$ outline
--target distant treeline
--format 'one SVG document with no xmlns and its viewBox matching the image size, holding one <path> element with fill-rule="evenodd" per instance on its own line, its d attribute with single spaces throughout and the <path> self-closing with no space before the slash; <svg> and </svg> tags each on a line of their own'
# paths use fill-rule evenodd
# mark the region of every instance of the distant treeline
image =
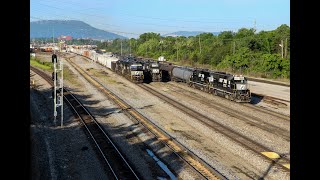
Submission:
<svg viewBox="0 0 320 180">
<path fill-rule="evenodd" d="M 98 48 L 113 52 L 120 54 L 122 48 L 122 54 L 132 54 L 138 56 L 156 59 L 162 55 L 169 61 L 191 66 L 202 67 L 227 71 L 226 72 L 247 74 L 261 77 L 278 78 L 286 78 L 290 79 L 290 27 L 286 25 L 280 25 L 277 29 L 270 31 L 263 31 L 256 33 L 254 29 L 248 29 L 244 28 L 240 29 L 235 33 L 231 31 L 225 31 L 216 36 L 211 33 L 203 33 L 196 36 L 185 37 L 181 36 L 177 37 L 162 37 L 158 34 L 153 32 L 141 34 L 138 39 L 116 39 L 111 42 L 98 43 Z"/>
<path fill-rule="evenodd" d="M 71 40 L 66 41 L 64 42 L 68 45 L 96 45 L 100 43 L 102 41 L 97 40 L 83 39 L 73 39 Z M 32 42 L 39 44 L 43 44 L 55 42 L 56 43 L 61 41 L 57 38 L 32 38 L 31 40 L 30 38 L 30 43 L 34 43 Z"/>
</svg>

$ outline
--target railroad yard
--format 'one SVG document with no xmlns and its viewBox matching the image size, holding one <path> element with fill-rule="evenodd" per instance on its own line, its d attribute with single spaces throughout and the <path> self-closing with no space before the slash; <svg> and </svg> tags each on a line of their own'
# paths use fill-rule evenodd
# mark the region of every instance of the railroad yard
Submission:
<svg viewBox="0 0 320 180">
<path fill-rule="evenodd" d="M 57 53 L 58 60 L 63 60 L 65 70 L 64 86 L 66 90 L 64 94 L 64 122 L 61 128 L 59 118 L 55 121 L 53 117 L 53 107 L 51 71 L 44 71 L 34 67 L 30 67 L 30 90 L 31 134 L 31 152 L 32 176 L 36 179 L 114 179 L 113 176 L 122 179 L 275 179 L 290 179 L 290 87 L 260 82 L 249 81 L 249 87 L 253 95 L 251 103 L 239 103 L 195 89 L 184 83 L 170 81 L 166 82 L 135 83 L 86 57 L 71 53 Z M 52 53 L 40 53 L 36 56 L 44 62 L 51 62 Z"/>
</svg>

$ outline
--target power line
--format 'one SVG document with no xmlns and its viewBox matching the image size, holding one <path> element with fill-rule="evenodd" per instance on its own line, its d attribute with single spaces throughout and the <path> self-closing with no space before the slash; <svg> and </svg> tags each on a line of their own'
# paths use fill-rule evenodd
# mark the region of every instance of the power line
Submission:
<svg viewBox="0 0 320 180">
<path fill-rule="evenodd" d="M 106 31 L 115 33 L 128 34 L 136 35 L 140 35 L 140 34 L 128 32 L 121 31 L 111 30 L 106 30 Z M 39 18 L 39 17 L 30 16 L 30 18 L 41 20 L 45 21 L 46 20 L 48 19 Z"/>
<path fill-rule="evenodd" d="M 128 34 L 135 35 L 139 35 L 141 34 L 135 33 L 128 32 L 113 30 L 105 30 L 107 31 L 115 33 Z M 251 38 L 251 36 L 247 37 L 239 38 L 231 38 L 221 39 L 224 41 L 236 41 L 246 39 Z M 45 19 L 33 16 L 30 16 L 30 18 L 34 19 L 43 20 L 48 20 L 46 19 Z M 265 39 L 267 38 L 261 37 L 255 37 L 255 39 Z M 140 33 L 142 34 L 144 33 Z M 198 39 L 200 40 L 200 38 Z M 200 41 L 198 42 L 200 43 Z M 200 34 L 199 35 L 200 37 Z"/>
<path fill-rule="evenodd" d="M 138 24 L 150 26 L 155 26 L 160 27 L 158 26 L 165 27 L 170 27 L 186 29 L 195 28 L 192 26 L 183 26 L 167 25 L 161 24 L 147 23 L 143 23 L 130 20 L 124 19 L 126 20 L 121 19 L 118 21 L 128 22 Z M 90 16 L 103 19 L 104 21 L 106 18 L 105 16 L 101 16 L 84 13 L 73 10 L 67 10 L 69 11 L 78 12 L 76 13 L 82 14 L 88 16 Z M 38 3 L 38 5 L 41 5 L 56 9 L 65 10 L 65 9 L 60 8 L 49 5 Z M 198 29 L 205 29 L 209 28 L 213 29 L 218 27 L 208 26 L 202 27 L 197 26 Z M 117 26 L 115 25 L 108 24 L 106 25 L 113 26 Z M 220 23 L 222 23 L 221 21 Z"/>
<path fill-rule="evenodd" d="M 242 19 L 241 20 L 241 21 L 234 19 L 205 19 L 209 21 L 194 20 L 178 19 L 176 17 L 172 18 L 161 18 L 157 17 L 143 16 L 134 15 L 134 14 L 123 13 L 123 7 L 122 9 L 118 9 L 117 12 L 118 13 L 126 15 L 130 18 L 131 17 L 136 17 L 146 19 L 160 20 L 169 21 L 175 21 L 188 22 L 192 22 L 209 23 L 225 23 L 225 21 L 228 21 L 230 23 L 241 23 Z M 43 0 L 49 2 L 51 1 L 56 2 L 63 2 L 63 4 L 71 4 L 71 5 L 80 7 L 82 7 L 78 5 L 80 4 L 72 3 L 68 2 L 70 1 L 65 2 L 67 1 L 51 0 Z M 252 22 L 253 19 L 247 19 L 249 20 L 246 20 L 244 21 L 249 23 Z M 88 8 L 91 9 L 99 10 L 101 8 Z"/>
<path fill-rule="evenodd" d="M 138 24 L 150 26 L 155 26 L 160 27 L 158 26 L 165 27 L 169 27 L 178 28 L 187 29 L 194 28 L 194 26 L 184 26 L 166 25 L 162 24 L 146 23 L 137 22 L 130 20 L 124 19 L 126 20 L 120 19 L 120 21 L 128 22 Z M 87 16 L 98 17 L 96 18 L 101 18 L 104 20 L 108 17 L 101 15 L 103 16 L 89 14 L 80 12 L 77 10 L 67 10 L 69 11 L 78 12 L 76 13 L 82 14 Z M 218 28 L 217 26 L 206 26 L 204 27 L 198 26 L 195 28 L 200 29 L 206 29 L 210 28 L 213 29 Z M 41 5 L 56 9 L 64 10 L 66 9 L 64 9 L 57 7 L 45 4 L 38 3 L 38 5 Z M 223 30 L 227 30 L 234 29 L 229 27 L 230 28 L 223 28 Z M 109 26 L 115 26 L 117 25 L 106 24 Z M 160 18 L 148 18 L 151 19 L 162 19 Z M 192 22 L 201 22 L 199 21 L 189 21 Z M 225 23 L 223 22 L 215 22 L 216 23 Z M 165 19 L 170 21 L 173 19 Z M 219 29 L 220 29 L 221 32 L 221 26 Z M 213 22 L 211 22 L 211 23 L 215 23 Z M 97 14 L 96 11 L 95 13 Z M 235 26 L 234 28 L 236 29 Z M 219 31 L 218 29 L 216 30 Z M 92 9 L 94 9 L 93 7 Z M 140 17 L 142 17 L 141 15 Z"/>
<path fill-rule="evenodd" d="M 116 33 L 124 34 L 139 35 L 143 33 L 138 34 L 140 33 L 135 33 L 122 31 L 118 30 L 112 30 L 108 29 L 105 31 Z M 68 17 L 66 16 L 56 15 L 54 16 L 59 16 L 65 18 L 75 20 L 79 20 L 77 19 Z M 31 18 L 41 20 L 48 20 L 46 19 L 45 19 L 33 16 L 30 16 Z M 158 33 L 169 33 L 171 32 L 162 31 L 158 31 Z M 99 20 L 99 24 L 105 25 L 109 26 L 110 24 L 101 23 Z M 81 21 L 80 19 L 79 21 Z M 155 30 L 154 32 L 156 32 Z"/>
<path fill-rule="evenodd" d="M 180 26 L 170 25 L 156 24 L 141 22 L 134 22 L 132 21 L 132 17 L 157 20 L 173 22 L 172 21 L 188 22 L 201 23 L 220 23 L 218 24 L 225 23 L 244 23 L 248 22 L 248 24 L 242 27 L 250 27 L 251 22 L 256 19 L 251 18 L 245 19 L 247 20 L 237 19 L 227 19 L 223 18 L 211 19 L 207 19 L 201 18 L 201 20 L 179 19 L 175 18 L 177 17 L 171 18 L 164 18 L 145 16 L 138 16 L 133 14 L 129 14 L 124 11 L 126 9 L 120 8 L 122 9 L 117 9 L 117 13 L 126 15 L 127 16 L 125 20 L 121 19 L 122 18 L 123 17 L 119 16 L 116 18 L 120 18 L 119 22 L 120 21 L 137 23 L 140 24 L 150 26 L 172 27 L 179 28 L 194 28 L 194 26 Z M 243 28 L 238 26 L 232 27 L 226 27 L 222 29 L 221 30 L 221 25 L 217 25 L 217 27 L 207 26 L 203 27 L 199 26 L 196 26 L 197 29 L 201 28 L 202 29 L 206 29 L 211 28 L 212 30 L 210 31 L 223 31 L 230 30 L 235 31 L 240 28 Z M 41 2 L 57 2 L 56 5 L 62 4 L 65 6 L 65 4 L 73 5 L 69 7 L 83 7 L 84 6 L 76 2 L 65 1 L 59 0 L 44 0 Z M 87 16 L 92 16 L 99 17 L 96 15 L 97 11 L 101 11 L 101 7 L 103 7 L 102 2 L 101 6 L 97 7 L 90 7 L 85 9 L 77 10 L 72 10 L 73 12 L 77 12 L 82 11 L 88 9 L 96 10 L 95 15 L 89 14 L 85 14 Z M 271 25 L 263 24 L 259 24 L 260 29 L 261 28 L 268 28 L 270 29 L 273 24 Z M 100 14 L 99 18 L 103 18 L 103 20 L 104 20 L 109 17 L 103 15 L 101 16 Z M 57 9 L 58 7 L 51 6 L 46 4 L 45 6 L 50 6 Z M 69 11 L 69 8 L 67 9 L 62 9 L 68 11 Z M 79 14 L 84 14 L 84 13 L 79 12 L 81 13 Z M 115 25 L 110 25 L 113 26 L 117 26 Z M 98 4 L 101 2 L 97 2 Z M 93 5 L 97 5 L 96 3 Z M 38 5 L 39 3 L 35 4 Z M 216 29 L 218 30 L 213 30 Z"/>
</svg>

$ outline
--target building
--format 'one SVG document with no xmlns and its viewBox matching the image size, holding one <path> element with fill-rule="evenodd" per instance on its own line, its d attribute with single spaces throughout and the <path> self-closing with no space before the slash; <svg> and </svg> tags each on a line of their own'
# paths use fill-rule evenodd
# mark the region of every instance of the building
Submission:
<svg viewBox="0 0 320 180">
<path fill-rule="evenodd" d="M 57 39 L 67 41 L 72 40 L 72 37 L 70 36 L 61 36 Z"/>
</svg>

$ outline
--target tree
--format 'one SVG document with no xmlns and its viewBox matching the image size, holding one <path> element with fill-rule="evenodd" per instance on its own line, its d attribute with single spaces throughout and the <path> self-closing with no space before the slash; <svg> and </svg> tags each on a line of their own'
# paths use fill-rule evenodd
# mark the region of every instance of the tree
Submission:
<svg viewBox="0 0 320 180">
<path fill-rule="evenodd" d="M 248 71 L 256 73 L 260 75 L 265 72 L 276 78 L 279 77 L 290 78 L 290 27 L 287 25 L 280 25 L 277 29 L 270 31 L 263 31 L 256 33 L 254 29 L 242 28 L 235 33 L 231 31 L 223 31 L 217 37 L 211 33 L 202 33 L 196 36 L 184 37 L 185 36 L 173 37 L 161 37 L 160 34 L 151 32 L 142 34 L 136 39 L 132 38 L 127 40 L 116 39 L 111 42 L 105 42 L 98 45 L 99 48 L 106 48 L 110 51 L 115 52 L 120 52 L 121 42 L 122 41 L 124 53 L 129 54 L 130 52 L 130 43 L 131 45 L 131 54 L 157 59 L 161 54 L 166 57 L 167 60 L 172 61 L 177 60 L 177 50 L 180 63 L 191 62 L 191 64 L 200 63 L 205 65 L 209 64 L 214 68 L 223 68 L 236 71 L 245 69 Z M 287 38 L 287 58 L 281 58 L 281 49 L 279 45 L 282 39 L 285 42 Z M 200 42 L 201 44 L 201 54 L 200 51 Z M 160 46 L 160 40 L 162 41 Z"/>
</svg>

